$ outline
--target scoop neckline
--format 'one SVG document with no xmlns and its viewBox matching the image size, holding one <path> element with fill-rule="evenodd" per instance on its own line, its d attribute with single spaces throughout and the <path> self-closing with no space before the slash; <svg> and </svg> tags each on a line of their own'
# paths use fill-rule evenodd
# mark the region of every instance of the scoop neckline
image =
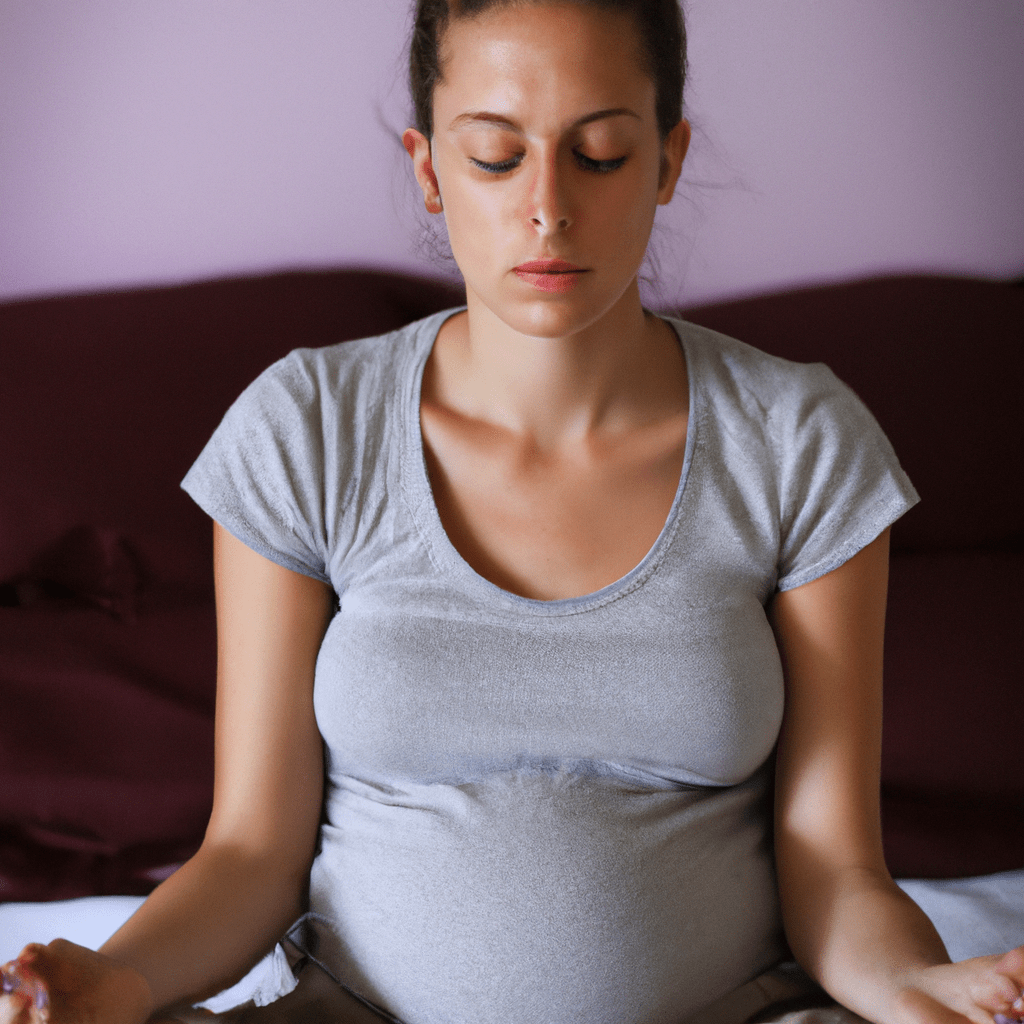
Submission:
<svg viewBox="0 0 1024 1024">
<path fill-rule="evenodd" d="M 674 319 L 655 314 L 670 326 L 678 341 L 686 364 L 689 403 L 686 441 L 680 478 L 665 522 L 656 540 L 640 562 L 620 578 L 594 592 L 567 598 L 549 600 L 529 598 L 504 589 L 478 573 L 462 556 L 451 542 L 440 518 L 426 465 L 421 423 L 422 384 L 426 364 L 441 329 L 446 321 L 468 308 L 462 305 L 439 313 L 423 323 L 421 344 L 416 346 L 405 403 L 406 461 L 406 486 L 414 498 L 412 504 L 418 529 L 438 568 L 451 576 L 482 600 L 496 601 L 508 608 L 539 615 L 566 615 L 592 610 L 625 596 L 642 586 L 656 571 L 678 527 L 680 508 L 690 472 L 699 417 L 695 415 L 698 391 L 695 385 L 694 358 L 684 336 Z"/>
</svg>

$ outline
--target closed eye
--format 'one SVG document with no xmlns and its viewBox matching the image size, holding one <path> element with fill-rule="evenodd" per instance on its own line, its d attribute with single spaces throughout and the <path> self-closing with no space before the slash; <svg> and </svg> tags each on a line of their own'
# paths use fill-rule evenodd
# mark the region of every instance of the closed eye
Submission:
<svg viewBox="0 0 1024 1024">
<path fill-rule="evenodd" d="M 489 163 L 470 158 L 471 162 L 476 166 L 489 173 L 496 174 L 506 173 L 519 165 L 522 160 L 522 156 L 518 156 L 498 163 Z"/>
<path fill-rule="evenodd" d="M 574 153 L 580 165 L 586 169 L 599 173 L 609 173 L 620 168 L 626 161 L 626 157 L 603 161 L 594 160 L 579 153 Z"/>
<path fill-rule="evenodd" d="M 626 157 L 603 161 L 595 160 L 575 151 L 574 155 L 582 168 L 597 173 L 609 173 L 618 169 L 623 166 L 627 159 Z M 489 163 L 470 158 L 474 165 L 491 174 L 500 174 L 509 172 L 519 166 L 523 158 L 522 154 L 504 161 L 496 163 Z"/>
</svg>

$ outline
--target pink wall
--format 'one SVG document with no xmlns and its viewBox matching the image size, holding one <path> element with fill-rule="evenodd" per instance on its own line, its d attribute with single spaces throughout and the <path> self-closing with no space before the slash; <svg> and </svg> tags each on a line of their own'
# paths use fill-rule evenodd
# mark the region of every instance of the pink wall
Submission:
<svg viewBox="0 0 1024 1024">
<path fill-rule="evenodd" d="M 395 128 L 405 127 L 404 56 L 409 0 L 87 0 L 0 0 L 0 298 L 190 279 L 284 267 L 366 264 L 439 273 L 413 252 L 412 195 L 402 153 L 376 121 L 375 104 Z M 694 301 L 794 284 L 896 270 L 934 270 L 1007 278 L 1024 274 L 1024 2 L 1008 0 L 688 0 L 692 65 L 691 112 L 699 128 L 680 197 L 662 216 L 663 298 Z"/>
</svg>

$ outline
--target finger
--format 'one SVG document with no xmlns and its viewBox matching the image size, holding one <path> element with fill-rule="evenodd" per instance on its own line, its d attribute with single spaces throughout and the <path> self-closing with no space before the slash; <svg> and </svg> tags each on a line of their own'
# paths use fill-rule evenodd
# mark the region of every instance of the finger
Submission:
<svg viewBox="0 0 1024 1024">
<path fill-rule="evenodd" d="M 0 991 L 13 999 L 24 997 L 26 993 L 27 976 L 19 961 L 15 960 L 0 966 Z"/>
<path fill-rule="evenodd" d="M 1005 1012 L 996 1012 L 993 1016 L 996 1024 L 1022 1024 L 1024 1021 L 1024 1000 L 1018 1000 Z"/>
<path fill-rule="evenodd" d="M 1003 955 L 997 962 L 994 969 L 1003 984 L 1006 1002 L 1006 1011 L 1001 1014 L 1014 1024 L 1020 1019 L 1024 1019 L 1024 947 L 1018 947 Z"/>
<path fill-rule="evenodd" d="M 45 952 L 46 947 L 38 943 L 29 943 L 21 951 L 14 962 L 22 966 L 27 966 L 37 960 L 41 952 Z"/>
<path fill-rule="evenodd" d="M 0 1024 L 45 1024 L 49 1017 L 40 1018 L 34 1009 L 31 996 L 22 991 L 0 995 Z"/>
<path fill-rule="evenodd" d="M 1024 997 L 1024 945 L 1009 951 L 1001 957 L 995 965 L 995 971 L 1010 981 L 1015 989 L 1017 997 Z M 1024 1009 L 1024 998 L 1021 998 L 1021 1005 L 1013 1008 L 1019 1011 Z"/>
<path fill-rule="evenodd" d="M 991 1012 L 997 1012 L 1007 1015 L 1013 1015 L 1015 1011 L 1014 1003 L 1019 1001 L 1021 993 L 1020 986 L 1011 978 L 998 972 L 984 979 L 975 991 L 975 1000 L 978 1004 Z"/>
<path fill-rule="evenodd" d="M 2 978 L 2 990 L 8 1003 L 7 1013 L 11 1015 L 11 1020 L 19 1023 L 23 1020 L 31 1024 L 48 1021 L 50 1001 L 46 985 L 33 971 L 30 965 L 34 963 L 36 950 L 27 946 L 18 959 L 0 967 L 0 978 Z"/>
<path fill-rule="evenodd" d="M 25 999 L 11 994 L 0 995 L 0 1024 L 27 1024 L 28 1019 Z"/>
<path fill-rule="evenodd" d="M 1024 981 L 1024 946 L 1020 946 L 1009 951 L 1000 958 L 996 965 L 997 971 L 1019 977 Z"/>
</svg>

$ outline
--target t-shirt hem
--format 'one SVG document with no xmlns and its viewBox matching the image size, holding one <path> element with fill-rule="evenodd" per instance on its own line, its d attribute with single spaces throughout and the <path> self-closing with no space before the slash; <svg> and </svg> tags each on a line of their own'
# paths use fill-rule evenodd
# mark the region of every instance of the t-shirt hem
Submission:
<svg viewBox="0 0 1024 1024">
<path fill-rule="evenodd" d="M 204 512 L 225 529 L 234 537 L 256 553 L 277 565 L 327 584 L 333 586 L 331 579 L 324 573 L 266 544 L 244 526 L 234 521 L 204 500 L 205 496 L 190 489 L 183 482 L 181 486 Z"/>
<path fill-rule="evenodd" d="M 875 540 L 900 517 L 920 500 L 915 492 L 912 496 L 888 504 L 878 518 L 864 529 L 845 541 L 838 549 L 830 552 L 828 557 L 805 569 L 791 573 L 779 579 L 777 583 L 777 590 L 781 592 L 791 590 L 820 578 L 835 570 L 848 561 Z"/>
</svg>

